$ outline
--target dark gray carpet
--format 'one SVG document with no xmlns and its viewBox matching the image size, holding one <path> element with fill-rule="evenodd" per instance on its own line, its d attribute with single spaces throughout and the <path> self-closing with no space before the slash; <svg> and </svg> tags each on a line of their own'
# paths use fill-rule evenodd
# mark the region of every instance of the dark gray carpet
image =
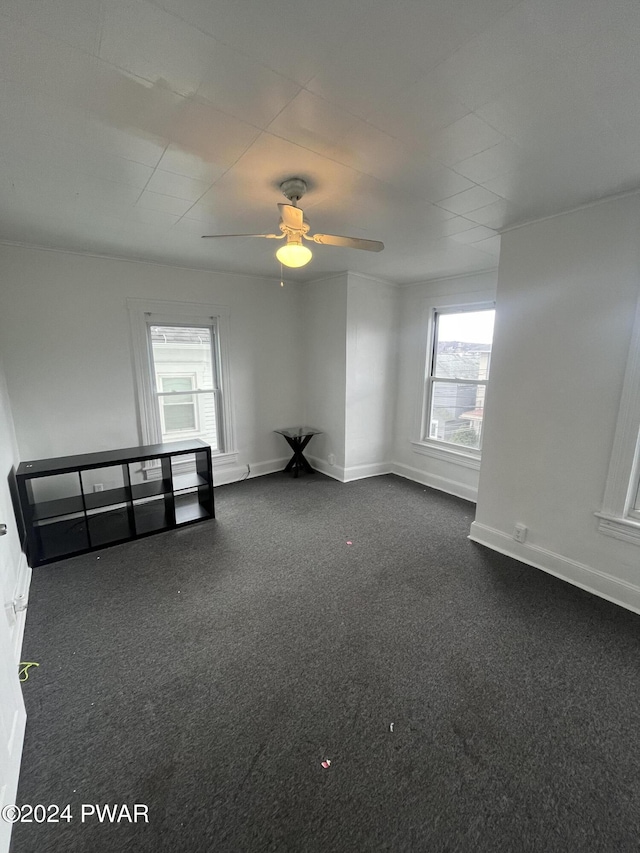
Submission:
<svg viewBox="0 0 640 853">
<path fill-rule="evenodd" d="M 15 825 L 14 853 L 113 853 L 117 851 L 208 853 L 271 851 L 545 851 L 636 851 L 640 848 L 639 617 L 467 540 L 474 505 L 390 475 L 343 485 L 317 474 L 296 479 L 276 474 L 216 489 L 217 520 L 34 570 L 23 658 L 41 662 L 24 685 L 28 722 L 18 802 L 71 804 L 71 823 Z M 141 803 L 149 805 L 149 825 L 80 823 L 80 803 Z"/>
</svg>

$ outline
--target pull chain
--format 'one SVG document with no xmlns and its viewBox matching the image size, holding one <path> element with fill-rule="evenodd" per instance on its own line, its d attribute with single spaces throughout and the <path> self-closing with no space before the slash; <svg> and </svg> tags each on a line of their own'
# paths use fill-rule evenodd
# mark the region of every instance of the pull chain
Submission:
<svg viewBox="0 0 640 853">
<path fill-rule="evenodd" d="M 283 274 L 283 267 L 282 263 L 280 263 L 281 271 L 281 275 L 280 286 L 283 287 L 284 287 Z"/>
</svg>

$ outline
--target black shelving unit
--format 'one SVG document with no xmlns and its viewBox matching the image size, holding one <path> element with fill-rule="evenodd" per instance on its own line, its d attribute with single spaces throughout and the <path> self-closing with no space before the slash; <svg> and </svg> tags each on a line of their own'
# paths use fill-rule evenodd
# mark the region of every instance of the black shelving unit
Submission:
<svg viewBox="0 0 640 853">
<path fill-rule="evenodd" d="M 33 568 L 61 559 L 215 517 L 211 452 L 210 447 L 199 439 L 21 463 L 15 473 L 22 517 L 19 521 L 25 534 L 28 561 Z"/>
</svg>

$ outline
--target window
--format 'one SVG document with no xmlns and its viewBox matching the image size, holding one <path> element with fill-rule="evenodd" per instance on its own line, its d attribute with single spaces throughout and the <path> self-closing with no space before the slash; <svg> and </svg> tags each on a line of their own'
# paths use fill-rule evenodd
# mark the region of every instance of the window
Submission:
<svg viewBox="0 0 640 853">
<path fill-rule="evenodd" d="M 430 352 L 426 381 L 422 440 L 435 441 L 475 452 L 481 451 L 485 395 L 488 385 L 495 309 L 474 310 L 469 308 L 435 310 L 433 314 L 432 344 Z"/>
<path fill-rule="evenodd" d="M 220 394 L 215 347 L 215 324 L 197 326 L 156 324 L 150 318 L 147 323 L 150 355 L 154 374 L 154 390 L 159 416 L 162 442 L 187 438 L 201 438 L 209 443 L 214 452 L 222 450 L 223 444 L 218 415 Z"/>
<path fill-rule="evenodd" d="M 219 464 L 236 462 L 227 349 L 228 331 L 228 310 L 200 304 L 130 299 L 128 301 L 138 395 L 141 444 L 152 444 L 200 438 L 209 444 Z"/>
</svg>

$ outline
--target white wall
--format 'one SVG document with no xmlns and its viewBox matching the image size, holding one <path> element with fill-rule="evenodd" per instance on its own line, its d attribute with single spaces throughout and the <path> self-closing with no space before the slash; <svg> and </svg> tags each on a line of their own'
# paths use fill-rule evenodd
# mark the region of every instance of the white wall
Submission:
<svg viewBox="0 0 640 853">
<path fill-rule="evenodd" d="M 278 467 L 288 453 L 273 428 L 299 421 L 302 415 L 300 351 L 300 293 L 296 284 L 280 288 L 279 281 L 11 246 L 0 246 L 2 309 L 0 316 L 0 352 L 3 356 L 21 459 L 43 458 L 140 444 L 126 297 L 204 303 L 230 308 L 230 367 L 240 471 L 248 462 L 258 474 Z"/>
<path fill-rule="evenodd" d="M 306 423 L 323 430 L 323 434 L 313 438 L 306 454 L 319 470 L 342 481 L 389 472 L 395 395 L 397 332 L 397 288 L 391 284 L 365 276 L 344 273 L 330 278 L 313 281 L 304 286 L 304 339 Z M 336 456 L 333 465 L 329 460 L 330 455 Z"/>
<path fill-rule="evenodd" d="M 496 272 L 430 281 L 400 288 L 399 352 L 396 412 L 394 431 L 393 472 L 427 485 L 474 501 L 477 494 L 479 470 L 464 460 L 452 461 L 441 454 L 427 455 L 424 448 L 412 443 L 419 441 L 426 366 L 429 322 L 433 308 L 494 301 L 497 277 Z M 495 381 L 491 367 L 491 382 Z"/>
<path fill-rule="evenodd" d="M 638 546 L 600 534 L 594 512 L 601 509 L 639 286 L 640 196 L 628 196 L 507 232 L 502 238 L 491 380 L 487 395 L 485 435 L 476 518 L 471 537 L 623 603 L 640 609 L 640 551 Z M 530 528 L 523 546 L 511 539 L 516 521 Z"/>
<path fill-rule="evenodd" d="M 348 273 L 346 348 L 345 475 L 347 480 L 390 471 L 396 393 L 398 313 L 399 289 L 391 284 L 365 276 Z"/>
<path fill-rule="evenodd" d="M 26 616 L 26 609 L 31 572 L 21 551 L 19 535 L 11 498 L 12 469 L 17 466 L 18 455 L 11 409 L 2 362 L 0 358 L 0 523 L 7 525 L 7 534 L 0 537 L 0 640 L 0 760 L 0 806 L 15 802 L 24 735 L 26 716 L 21 687 L 18 678 L 18 669 Z M 2 821 L 0 825 L 0 849 L 8 849 L 12 825 Z"/>
<path fill-rule="evenodd" d="M 0 358 L 0 523 L 7 525 L 7 534 L 0 537 L 0 784 L 0 807 L 15 802 L 24 736 L 26 716 L 21 686 L 18 679 L 18 670 L 26 613 L 26 605 L 31 572 L 22 553 L 11 497 L 12 468 L 17 467 L 18 455 L 11 410 L 3 366 Z M 0 821 L 0 850 L 8 850 L 12 826 L 4 821 Z"/>
<path fill-rule="evenodd" d="M 305 366 L 304 391 L 304 423 L 322 430 L 324 434 L 313 437 L 305 454 L 316 465 L 338 479 L 343 479 L 345 463 L 346 350 L 346 329 L 348 277 L 345 273 L 331 278 L 314 281 L 303 286 L 303 318 L 301 326 L 304 331 L 304 336 L 299 357 Z M 335 455 L 335 464 L 330 466 L 328 460 L 329 454 Z"/>
<path fill-rule="evenodd" d="M 3 611 L 0 618 L 7 619 L 11 636 L 11 640 L 17 660 L 21 644 L 24 627 L 24 611 L 16 613 L 12 603 L 22 595 L 24 601 L 19 607 L 26 606 L 26 601 L 31 573 L 21 549 L 20 539 L 11 496 L 12 488 L 10 484 L 13 470 L 18 464 L 18 451 L 10 403 L 2 361 L 0 359 L 0 523 L 7 525 L 7 534 L 0 538 L 0 588 Z"/>
</svg>

